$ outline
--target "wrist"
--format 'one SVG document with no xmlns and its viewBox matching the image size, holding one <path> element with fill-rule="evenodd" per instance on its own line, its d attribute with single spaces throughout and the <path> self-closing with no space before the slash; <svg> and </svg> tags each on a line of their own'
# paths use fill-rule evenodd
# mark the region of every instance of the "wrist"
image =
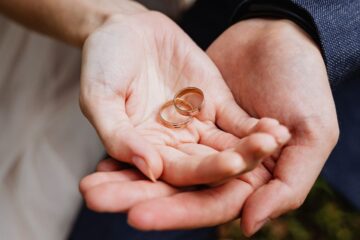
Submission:
<svg viewBox="0 0 360 240">
<path fill-rule="evenodd" d="M 148 11 L 145 7 L 138 3 L 131 1 L 119 1 L 115 3 L 114 1 L 100 0 L 91 1 L 88 7 L 89 9 L 82 20 L 80 30 L 74 40 L 75 45 L 82 46 L 90 35 L 107 22 L 117 20 L 115 21 L 120 21 L 127 16 L 136 14 Z M 76 31 L 78 29 L 73 29 Z"/>
<path fill-rule="evenodd" d="M 240 3 L 236 9 L 231 19 L 233 23 L 242 20 L 256 18 L 279 19 L 286 19 L 290 20 L 300 26 L 304 30 L 320 45 L 319 35 L 313 20 L 310 14 L 306 10 L 302 8 L 290 1 L 286 0 L 282 0 L 274 1 L 270 3 L 266 0 L 251 0 Z"/>
<path fill-rule="evenodd" d="M 234 33 L 229 35 L 233 38 L 237 36 L 243 38 L 243 43 L 251 44 L 257 49 L 259 45 L 263 46 L 267 46 L 271 49 L 273 45 L 282 46 L 280 45 L 289 46 L 289 51 L 291 51 L 292 47 L 296 45 L 301 46 L 311 51 L 320 52 L 320 48 L 311 36 L 299 26 L 291 20 L 283 19 L 274 19 L 255 18 L 251 19 L 243 20 L 235 24 L 227 30 Z"/>
</svg>

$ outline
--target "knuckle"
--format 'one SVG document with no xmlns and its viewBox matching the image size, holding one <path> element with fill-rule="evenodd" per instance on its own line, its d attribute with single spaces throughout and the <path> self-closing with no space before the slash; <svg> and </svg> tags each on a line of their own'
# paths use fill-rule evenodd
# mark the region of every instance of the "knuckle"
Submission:
<svg viewBox="0 0 360 240">
<path fill-rule="evenodd" d="M 340 130 L 339 132 L 339 127 L 336 116 L 332 117 L 316 116 L 310 116 L 306 117 L 302 117 L 303 121 L 298 122 L 296 127 L 294 127 L 295 134 L 307 138 L 315 143 L 319 143 L 323 146 L 333 148 L 336 144 L 339 138 Z"/>
<path fill-rule="evenodd" d="M 263 117 L 265 118 L 261 118 L 259 122 L 259 124 L 262 124 L 266 126 L 272 126 L 279 125 L 279 121 L 275 119 L 267 117 Z"/>
<path fill-rule="evenodd" d="M 305 200 L 306 199 L 302 197 L 298 197 L 296 196 L 290 205 L 290 210 L 295 210 L 301 207 L 303 204 Z"/>
<path fill-rule="evenodd" d="M 251 151 L 258 152 L 262 152 L 270 148 L 275 148 L 276 146 L 276 142 L 273 136 L 270 135 L 266 133 L 254 133 L 256 134 L 252 134 L 248 139 L 248 144 Z"/>
</svg>

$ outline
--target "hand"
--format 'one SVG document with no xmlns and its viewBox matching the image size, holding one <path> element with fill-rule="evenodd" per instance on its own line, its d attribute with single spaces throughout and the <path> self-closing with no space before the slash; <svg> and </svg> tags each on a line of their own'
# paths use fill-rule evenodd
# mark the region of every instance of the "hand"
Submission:
<svg viewBox="0 0 360 240">
<path fill-rule="evenodd" d="M 165 16 L 155 12 L 143 11 L 127 16 L 116 16 L 110 19 L 87 39 L 84 47 L 80 103 L 84 113 L 97 130 L 108 153 L 115 159 L 134 164 L 147 176 L 153 180 L 159 177 L 172 185 L 179 186 L 210 183 L 222 181 L 239 174 L 255 166 L 257 162 L 271 155 L 289 139 L 288 129 L 280 125 L 275 125 L 272 132 L 247 135 L 262 126 L 256 119 L 250 117 L 238 106 L 216 67 L 205 53 L 201 51 L 179 27 Z M 187 86 L 196 86 L 203 90 L 205 95 L 205 104 L 200 113 L 186 129 L 170 129 L 162 125 L 157 119 L 159 108 L 166 101 L 172 98 L 177 91 Z"/>
<path fill-rule="evenodd" d="M 298 208 L 303 202 L 337 141 L 339 133 L 336 112 L 327 76 L 325 65 L 319 49 L 305 32 L 292 22 L 285 20 L 271 20 L 254 19 L 240 22 L 229 29 L 218 38 L 207 51 L 218 67 L 240 106 L 253 117 L 274 117 L 289 128 L 292 134 L 291 140 L 275 160 L 275 165 L 269 169 L 268 175 L 272 179 L 264 184 L 258 182 L 250 173 L 241 178 L 250 184 L 255 192 L 250 195 L 243 208 L 241 225 L 244 232 L 248 235 L 254 234 L 268 219 L 274 218 L 290 210 Z"/>
</svg>

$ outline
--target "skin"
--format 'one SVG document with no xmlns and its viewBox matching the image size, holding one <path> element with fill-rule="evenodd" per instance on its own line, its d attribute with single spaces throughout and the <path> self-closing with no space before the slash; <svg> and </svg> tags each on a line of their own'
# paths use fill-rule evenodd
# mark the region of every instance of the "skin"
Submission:
<svg viewBox="0 0 360 240">
<path fill-rule="evenodd" d="M 290 128 L 292 137 L 288 144 L 280 151 L 265 161 L 252 171 L 217 187 L 183 191 L 172 188 L 173 192 L 165 196 L 162 191 L 169 186 L 160 181 L 156 183 L 143 182 L 140 178 L 123 179 L 125 174 L 134 170 L 121 170 L 109 160 L 99 163 L 99 171 L 108 166 L 109 175 L 104 179 L 97 176 L 105 174 L 100 172 L 83 179 L 81 189 L 87 202 L 94 210 L 109 210 L 103 205 L 91 205 L 96 198 L 95 194 L 100 188 L 87 183 L 100 181 L 103 187 L 111 183 L 119 188 L 138 185 L 146 192 L 151 192 L 151 196 L 145 193 L 139 193 L 135 190 L 126 191 L 126 196 L 136 196 L 137 201 L 126 201 L 125 193 L 107 194 L 106 199 L 113 199 L 112 206 L 117 205 L 120 210 L 129 212 L 129 223 L 136 228 L 147 230 L 177 229 L 212 226 L 226 222 L 241 216 L 241 223 L 244 233 L 249 236 L 255 233 L 265 222 L 286 212 L 297 208 L 302 204 L 337 141 L 339 133 L 335 109 L 322 56 L 316 44 L 298 27 L 290 21 L 282 20 L 273 20 L 253 19 L 238 23 L 227 30 L 211 45 L 207 52 L 217 65 L 239 104 L 252 116 L 257 117 L 271 116 L 278 119 Z M 273 125 L 269 122 L 262 127 L 261 131 L 272 131 Z M 119 182 L 116 177 L 122 176 Z"/>
<path fill-rule="evenodd" d="M 328 80 L 325 65 L 318 47 L 310 37 L 299 27 L 290 21 L 280 20 L 253 19 L 236 24 L 227 31 L 208 49 L 208 53 L 217 65 L 239 104 L 253 117 L 262 117 L 266 116 L 276 118 L 288 127 L 292 134 L 292 138 L 276 159 L 276 164 L 270 173 L 272 178 L 267 184 L 261 185 L 250 195 L 244 206 L 242 216 L 242 229 L 248 235 L 253 234 L 268 220 L 301 206 L 319 174 L 325 162 L 338 140 L 339 131 L 335 107 Z M 251 185 L 258 186 L 256 182 L 249 181 Z"/>
<path fill-rule="evenodd" d="M 91 33 L 101 26 L 110 18 L 114 15 L 131 15 L 146 10 L 143 6 L 132 1 L 126 0 L 76 0 L 78 1 L 66 0 L 55 1 L 47 0 L 13 0 L 9 1 L 0 1 L 0 13 L 25 26 L 33 30 L 37 31 L 78 47 L 82 47 L 85 41 Z"/>
<path fill-rule="evenodd" d="M 140 170 L 149 177 L 163 179 L 154 183 L 148 181 L 135 169 L 121 169 L 114 160 L 103 161 L 99 166 L 99 170 L 108 170 L 90 175 L 81 182 L 81 190 L 88 205 L 94 210 L 111 212 L 129 211 L 129 223 L 141 230 L 190 228 L 216 225 L 236 218 L 243 208 L 243 226 L 245 233 L 250 234 L 256 231 L 266 218 L 275 217 L 286 210 L 298 207 L 305 197 L 337 139 L 338 132 L 335 113 L 327 80 L 325 68 L 318 49 L 304 33 L 291 23 L 289 27 L 249 21 L 242 22 L 229 29 L 212 45 L 208 52 L 220 71 L 171 20 L 158 13 L 149 12 L 139 4 L 127 1 L 72 1 L 64 0 L 55 4 L 49 0 L 33 1 L 16 0 L 0 2 L 0 9 L 2 13 L 31 28 L 83 48 L 83 61 L 80 100 L 82 110 L 96 129 L 109 153 L 118 160 L 134 163 L 133 156 L 141 157 L 146 164 L 137 163 Z M 173 132 L 156 122 L 156 111 L 162 102 L 172 97 L 178 89 L 190 85 L 202 88 L 206 95 L 206 106 L 188 128 Z M 288 130 L 276 120 L 262 117 L 275 117 L 291 128 L 294 137 L 284 149 L 279 151 L 290 138 Z M 179 188 L 173 187 L 206 183 L 216 186 L 209 188 Z M 236 105 L 231 93 L 223 81 L 222 76 L 226 79 L 237 101 L 252 117 Z M 263 160 L 262 164 L 248 174 L 237 176 L 253 167 Z M 264 45 L 263 39 L 269 40 Z"/>
<path fill-rule="evenodd" d="M 83 52 L 80 99 L 81 109 L 97 131 L 108 153 L 115 159 L 136 165 L 140 171 L 153 181 L 159 177 L 172 185 L 179 186 L 198 184 L 215 184 L 247 171 L 280 148 L 288 141 L 289 133 L 285 127 L 277 124 L 273 132 L 263 133 L 253 131 L 259 122 L 256 118 L 251 118 L 238 106 L 216 67 L 206 54 L 198 48 L 182 30 L 171 20 L 160 13 L 152 12 L 134 1 L 86 0 L 75 1 L 63 0 L 56 3 L 50 0 L 16 0 L 0 2 L 0 12 L 33 29 L 81 47 Z M 177 91 L 188 86 L 200 87 L 205 93 L 206 105 L 186 129 L 174 130 L 163 126 L 158 120 L 158 112 L 161 104 L 172 98 Z"/>
<path fill-rule="evenodd" d="M 117 16 L 108 21 L 87 39 L 83 49 L 83 59 L 80 101 L 82 110 L 98 132 L 109 154 L 115 159 L 134 164 L 147 176 L 153 180 L 159 178 L 175 186 L 183 186 L 221 182 L 251 169 L 260 161 L 271 155 L 287 142 L 290 136 L 286 127 L 276 123 L 272 132 L 256 132 L 257 124 L 262 124 L 256 118 L 251 118 L 238 106 L 216 67 L 204 52 L 198 48 L 182 30 L 167 17 L 159 13 L 149 11 L 125 17 Z M 202 89 L 205 95 L 205 103 L 200 112 L 185 129 L 172 129 L 165 126 L 158 120 L 160 106 L 175 95 L 179 90 L 189 86 L 194 86 Z"/>
</svg>

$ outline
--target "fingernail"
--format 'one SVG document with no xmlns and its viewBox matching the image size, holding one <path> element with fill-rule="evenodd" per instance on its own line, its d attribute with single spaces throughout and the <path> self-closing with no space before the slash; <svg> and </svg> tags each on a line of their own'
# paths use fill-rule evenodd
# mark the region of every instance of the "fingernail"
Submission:
<svg viewBox="0 0 360 240">
<path fill-rule="evenodd" d="M 147 176 L 151 181 L 156 182 L 156 180 L 149 166 L 143 158 L 136 156 L 135 155 L 132 159 L 132 161 L 137 168 L 146 176 Z"/>
<path fill-rule="evenodd" d="M 264 220 L 257 223 L 255 226 L 253 233 L 254 234 L 261 229 L 264 225 L 270 221 L 271 220 L 267 218 L 267 219 Z"/>
</svg>

